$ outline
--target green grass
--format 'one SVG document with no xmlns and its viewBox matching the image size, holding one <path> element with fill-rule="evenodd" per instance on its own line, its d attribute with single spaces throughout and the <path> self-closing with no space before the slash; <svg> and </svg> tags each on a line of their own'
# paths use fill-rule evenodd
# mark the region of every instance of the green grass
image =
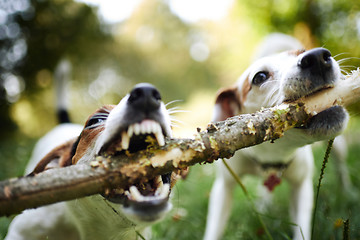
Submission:
<svg viewBox="0 0 360 240">
<path fill-rule="evenodd" d="M 327 166 L 320 191 L 313 239 L 343 239 L 343 220 L 349 219 L 349 227 L 350 239 L 360 239 L 360 160 L 360 149 L 358 145 L 350 145 L 347 163 L 353 185 L 351 191 L 345 192 L 341 187 L 335 171 L 335 166 L 331 158 Z M 214 165 L 209 164 L 193 166 L 186 180 L 179 181 L 173 189 L 173 211 L 165 220 L 160 222 L 153 227 L 153 239 L 159 240 L 180 239 L 202 239 L 205 227 L 208 199 L 214 177 Z M 238 239 L 267 239 L 256 215 L 241 189 L 237 187 L 234 194 L 234 204 L 231 217 L 224 235 L 223 240 Z M 271 211 L 261 216 L 274 239 L 291 239 L 291 226 L 288 215 L 288 203 L 289 186 L 284 180 L 281 185 L 277 187 L 274 192 L 273 205 L 270 207 Z M 24 159 L 28 159 L 33 144 L 33 140 L 24 140 L 17 145 L 10 142 L 0 144 L 0 155 L 4 168 L 0 169 L 0 179 L 21 175 L 25 163 Z M 317 183 L 326 146 L 316 148 L 314 153 L 316 160 L 316 170 L 314 176 L 314 190 Z M 248 177 L 243 180 L 245 185 L 253 199 L 256 200 L 256 186 L 261 183 L 257 178 Z M 9 223 L 11 219 L 3 217 L 0 221 L 0 240 L 4 237 Z"/>
</svg>

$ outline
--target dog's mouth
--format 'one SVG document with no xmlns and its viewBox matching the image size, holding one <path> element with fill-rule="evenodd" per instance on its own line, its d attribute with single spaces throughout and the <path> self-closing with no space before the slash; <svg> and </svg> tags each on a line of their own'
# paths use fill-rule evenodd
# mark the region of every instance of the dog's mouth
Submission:
<svg viewBox="0 0 360 240">
<path fill-rule="evenodd" d="M 111 189 L 101 195 L 110 202 L 123 205 L 125 211 L 143 221 L 152 221 L 157 220 L 159 216 L 163 212 L 170 210 L 171 206 L 168 200 L 170 195 L 171 189 L 171 173 L 165 175 L 159 176 L 146 182 L 142 182 L 131 186 L 127 189 Z"/>
<path fill-rule="evenodd" d="M 317 94 L 317 93 L 327 89 L 335 87 L 333 83 L 330 84 L 327 84 L 313 89 L 307 93 L 297 95 L 295 94 L 294 96 L 288 97 L 283 101 L 286 102 L 290 102 L 295 101 L 301 98 L 306 98 L 311 96 Z"/>
<path fill-rule="evenodd" d="M 335 125 L 336 121 L 339 124 L 343 122 L 345 118 L 346 114 L 346 111 L 344 107 L 337 105 L 336 106 L 332 106 L 320 112 L 315 113 L 312 117 L 307 120 L 307 122 L 295 127 L 295 128 L 299 129 L 306 130 L 312 129 L 312 133 L 316 132 L 316 129 L 320 129 L 324 126 L 322 125 L 330 124 L 328 128 L 331 126 Z M 311 96 L 316 94 L 327 89 L 335 87 L 334 86 L 334 84 L 329 84 L 317 89 L 304 96 L 304 98 L 311 97 Z M 294 100 L 298 100 L 300 98 L 298 98 Z"/>
<path fill-rule="evenodd" d="M 107 141 L 100 150 L 99 154 L 103 156 L 114 156 L 122 154 L 126 151 L 132 153 L 146 149 L 151 143 L 156 143 L 160 146 L 164 146 L 165 142 L 166 132 L 157 121 L 146 119 L 139 123 L 135 123 L 121 129 L 117 135 Z"/>
<path fill-rule="evenodd" d="M 168 200 L 170 195 L 172 182 L 171 182 L 172 174 L 177 175 L 174 173 L 170 172 L 166 174 L 157 176 L 153 179 L 149 179 L 131 186 L 125 189 L 121 188 L 108 189 L 107 191 L 101 195 L 111 202 L 124 205 L 124 211 L 126 209 L 144 221 L 154 221 L 160 213 L 168 210 L 171 206 Z M 133 124 L 125 128 L 102 148 L 99 154 L 108 157 L 145 150 L 148 146 L 156 144 L 163 147 L 165 144 L 165 139 L 166 135 L 164 130 L 159 123 L 153 120 L 143 120 L 142 122 Z"/>
</svg>

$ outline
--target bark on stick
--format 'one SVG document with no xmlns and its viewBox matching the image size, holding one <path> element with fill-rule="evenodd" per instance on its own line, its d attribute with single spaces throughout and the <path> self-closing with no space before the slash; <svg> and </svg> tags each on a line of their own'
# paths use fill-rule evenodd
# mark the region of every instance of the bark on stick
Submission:
<svg viewBox="0 0 360 240">
<path fill-rule="evenodd" d="M 26 177 L 11 179 L 0 182 L 0 216 L 18 213 L 24 210 L 62 201 L 70 200 L 104 192 L 109 188 L 120 187 L 124 188 L 144 179 L 149 179 L 162 174 L 199 163 L 210 163 L 219 158 L 229 158 L 239 149 L 259 144 L 265 141 L 273 141 L 282 136 L 286 130 L 304 123 L 314 114 L 337 104 L 348 105 L 360 100 L 360 71 L 356 71 L 335 88 L 325 90 L 305 99 L 301 99 L 294 103 L 287 103 L 252 114 L 246 114 L 234 117 L 221 122 L 212 123 L 203 131 L 199 130 L 192 139 L 167 139 L 165 146 L 160 148 L 152 145 L 146 150 L 130 155 L 117 156 L 116 158 L 108 158 L 98 157 L 92 161 L 90 165 L 77 165 L 59 169 L 52 169 L 32 177 Z"/>
</svg>

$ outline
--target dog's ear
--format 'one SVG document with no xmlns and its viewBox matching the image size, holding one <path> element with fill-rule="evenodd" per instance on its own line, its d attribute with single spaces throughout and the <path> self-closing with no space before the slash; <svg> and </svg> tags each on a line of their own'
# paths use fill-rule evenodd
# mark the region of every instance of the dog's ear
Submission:
<svg viewBox="0 0 360 240">
<path fill-rule="evenodd" d="M 241 110 L 241 102 L 238 89 L 237 87 L 230 87 L 232 88 L 228 88 L 220 89 L 217 95 L 215 105 L 212 121 L 222 121 L 228 118 L 239 114 Z"/>
<path fill-rule="evenodd" d="M 55 148 L 44 157 L 42 158 L 35 168 L 29 175 L 29 176 L 33 176 L 39 173 L 52 168 L 64 167 L 72 164 L 73 150 L 74 144 L 78 143 L 77 142 L 77 139 L 73 139 Z"/>
</svg>

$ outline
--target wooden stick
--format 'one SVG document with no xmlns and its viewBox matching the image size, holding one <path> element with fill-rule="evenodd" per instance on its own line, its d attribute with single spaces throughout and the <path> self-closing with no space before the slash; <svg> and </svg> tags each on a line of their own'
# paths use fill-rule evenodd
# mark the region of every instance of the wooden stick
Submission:
<svg viewBox="0 0 360 240">
<path fill-rule="evenodd" d="M 59 169 L 51 169 L 33 177 L 25 177 L 7 180 L 0 182 L 0 216 L 18 213 L 25 209 L 37 207 L 57 202 L 64 201 L 104 192 L 110 188 L 125 188 L 144 179 L 151 179 L 158 175 L 166 173 L 199 163 L 211 163 L 220 158 L 229 158 L 239 149 L 259 144 L 265 141 L 273 141 L 282 136 L 285 131 L 295 126 L 299 126 L 308 120 L 314 114 L 337 104 L 348 105 L 360 99 L 360 71 L 355 71 L 352 75 L 335 87 L 318 93 L 305 99 L 300 99 L 295 103 L 287 103 L 252 114 L 246 114 L 230 118 L 224 121 L 209 124 L 206 130 L 202 131 L 199 129 L 193 139 L 167 139 L 165 146 L 160 148 L 152 145 L 145 151 L 111 158 L 98 157 L 91 162 L 90 166 L 84 165 L 77 165 Z"/>
</svg>

